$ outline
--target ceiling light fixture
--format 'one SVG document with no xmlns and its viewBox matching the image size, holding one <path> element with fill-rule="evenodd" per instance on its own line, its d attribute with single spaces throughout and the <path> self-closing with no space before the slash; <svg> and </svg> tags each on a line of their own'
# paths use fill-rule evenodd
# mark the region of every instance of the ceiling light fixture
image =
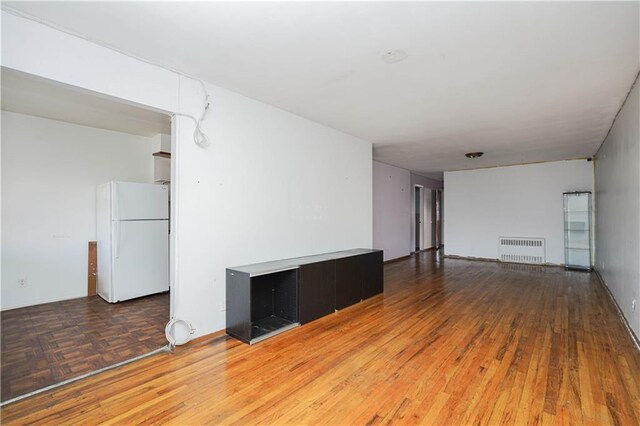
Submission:
<svg viewBox="0 0 640 426">
<path fill-rule="evenodd" d="M 399 62 L 404 60 L 408 58 L 408 57 L 407 53 L 402 50 L 398 49 L 394 50 L 385 52 L 381 57 L 382 61 L 387 62 L 385 63 L 391 64 Z"/>
<path fill-rule="evenodd" d="M 471 153 L 466 153 L 465 156 L 472 159 L 481 157 L 484 153 L 482 152 L 469 152 Z"/>
</svg>

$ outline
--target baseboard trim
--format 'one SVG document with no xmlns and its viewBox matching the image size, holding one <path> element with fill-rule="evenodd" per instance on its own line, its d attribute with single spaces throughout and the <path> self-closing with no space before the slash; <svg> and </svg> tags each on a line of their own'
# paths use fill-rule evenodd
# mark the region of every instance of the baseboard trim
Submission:
<svg viewBox="0 0 640 426">
<path fill-rule="evenodd" d="M 594 269 L 594 271 L 601 285 L 604 289 L 613 303 L 616 309 L 618 315 L 624 325 L 634 344 L 637 350 L 640 352 L 640 341 L 631 328 L 618 303 L 598 270 Z"/>
<path fill-rule="evenodd" d="M 410 256 L 411 255 L 413 255 L 425 252 L 434 251 L 440 249 L 436 247 L 431 247 L 429 248 L 418 250 L 411 252 Z"/>
<path fill-rule="evenodd" d="M 183 349 L 189 349 L 190 347 L 197 346 L 204 343 L 210 343 L 214 340 L 218 338 L 226 335 L 226 330 L 222 329 L 215 332 L 204 335 L 191 340 L 183 345 L 177 346 L 174 348 L 174 352 L 179 351 Z"/>
<path fill-rule="evenodd" d="M 396 262 L 398 261 L 405 260 L 413 256 L 413 254 L 408 254 L 410 255 L 407 255 L 392 259 L 384 261 L 383 264 L 387 264 Z"/>
<path fill-rule="evenodd" d="M 450 255 L 445 254 L 444 258 L 463 260 L 477 261 L 486 262 L 497 263 L 507 265 L 511 264 L 533 266 L 551 267 L 558 268 L 565 268 L 565 266 L 556 264 L 549 263 L 541 264 L 536 264 L 517 262 L 504 262 L 499 259 L 495 258 L 488 258 L 465 256 L 454 255 Z"/>
<path fill-rule="evenodd" d="M 478 257 L 466 256 L 461 256 L 457 255 L 445 254 L 444 257 L 446 259 L 468 260 L 475 261 L 490 262 L 495 263 L 499 263 L 499 259 L 487 258 Z"/>
</svg>

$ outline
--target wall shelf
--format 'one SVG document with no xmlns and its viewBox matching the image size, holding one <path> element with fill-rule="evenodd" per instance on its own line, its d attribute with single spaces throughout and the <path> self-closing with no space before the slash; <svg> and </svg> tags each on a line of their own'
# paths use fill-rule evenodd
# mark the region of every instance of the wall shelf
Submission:
<svg viewBox="0 0 640 426">
<path fill-rule="evenodd" d="M 171 159 L 171 153 L 163 151 L 159 151 L 152 154 L 152 156 L 157 157 L 169 159 Z"/>
</svg>

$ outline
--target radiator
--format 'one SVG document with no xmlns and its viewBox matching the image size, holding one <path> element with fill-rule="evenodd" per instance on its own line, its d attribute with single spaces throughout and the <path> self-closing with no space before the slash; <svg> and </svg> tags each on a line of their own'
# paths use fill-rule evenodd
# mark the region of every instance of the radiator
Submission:
<svg viewBox="0 0 640 426">
<path fill-rule="evenodd" d="M 499 237 L 499 249 L 500 261 L 517 263 L 538 264 L 546 264 L 545 251 L 545 238 L 515 237 Z"/>
</svg>

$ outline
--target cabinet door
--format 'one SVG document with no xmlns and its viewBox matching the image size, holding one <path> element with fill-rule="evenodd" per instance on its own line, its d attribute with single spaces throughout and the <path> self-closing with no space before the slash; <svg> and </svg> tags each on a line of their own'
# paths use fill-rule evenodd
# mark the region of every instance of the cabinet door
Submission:
<svg viewBox="0 0 640 426">
<path fill-rule="evenodd" d="M 365 265 L 364 256 L 354 256 L 346 258 L 336 259 L 336 309 L 342 309 L 362 301 L 362 281 L 363 283 Z"/>
<path fill-rule="evenodd" d="M 360 256 L 365 258 L 365 264 L 363 284 L 362 297 L 364 299 L 374 296 L 383 292 L 383 255 L 381 251 Z"/>
<path fill-rule="evenodd" d="M 334 312 L 336 304 L 335 299 L 335 261 L 326 261 L 300 266 L 299 271 L 299 319 L 301 324 L 304 324 Z"/>
</svg>

